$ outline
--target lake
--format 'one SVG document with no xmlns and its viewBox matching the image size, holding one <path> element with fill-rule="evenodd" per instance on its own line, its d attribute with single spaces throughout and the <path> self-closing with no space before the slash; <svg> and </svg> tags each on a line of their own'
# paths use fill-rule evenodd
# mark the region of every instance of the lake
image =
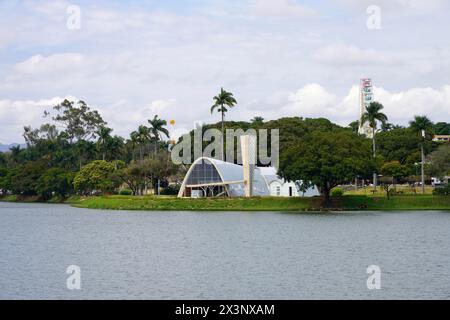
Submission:
<svg viewBox="0 0 450 320">
<path fill-rule="evenodd" d="M 450 299 L 450 212 L 364 212 L 308 213 L 303 214 L 259 212 L 151 212 L 94 210 L 73 208 L 67 205 L 0 203 L 0 299 L 7 299 L 367 299 Z M 80 266 L 81 290 L 68 290 L 66 284 L 66 268 L 71 265 Z M 366 283 L 369 276 L 365 270 L 371 265 L 378 265 L 381 271 L 381 289 L 369 290 Z"/>
</svg>

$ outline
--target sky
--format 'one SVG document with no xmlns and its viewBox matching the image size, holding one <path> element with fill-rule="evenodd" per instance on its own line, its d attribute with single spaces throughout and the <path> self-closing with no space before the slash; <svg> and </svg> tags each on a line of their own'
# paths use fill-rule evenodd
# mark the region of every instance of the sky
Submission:
<svg viewBox="0 0 450 320">
<path fill-rule="evenodd" d="M 359 117 L 359 78 L 371 77 L 374 85 L 374 99 L 382 103 L 390 122 L 405 125 L 416 114 L 425 114 L 434 122 L 450 120 L 450 1 L 442 0 L 226 0 L 130 1 L 0 0 L 0 143 L 23 143 L 23 125 L 38 126 L 49 119 L 42 119 L 43 112 L 66 98 L 86 101 L 90 107 L 98 110 L 116 134 L 128 137 L 130 132 L 155 115 L 176 122 L 170 129 L 173 138 L 192 128 L 199 122 L 218 122 L 221 115 L 209 113 L 213 98 L 222 88 L 233 93 L 238 103 L 225 117 L 229 120 L 249 120 L 255 116 L 261 116 L 268 120 L 287 116 L 324 117 L 345 126 Z"/>
</svg>

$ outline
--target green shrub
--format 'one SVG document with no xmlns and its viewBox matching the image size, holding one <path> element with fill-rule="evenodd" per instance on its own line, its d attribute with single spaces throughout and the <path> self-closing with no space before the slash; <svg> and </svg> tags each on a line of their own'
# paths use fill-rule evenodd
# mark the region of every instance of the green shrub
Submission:
<svg viewBox="0 0 450 320">
<path fill-rule="evenodd" d="M 169 185 L 162 190 L 161 194 L 164 195 L 177 195 L 180 189 L 180 185 L 178 184 L 174 184 L 176 185 Z"/>
<path fill-rule="evenodd" d="M 433 195 L 448 196 L 450 196 L 450 183 L 444 186 L 438 187 L 433 190 Z"/>
<path fill-rule="evenodd" d="M 123 189 L 121 190 L 120 190 L 119 194 L 122 195 L 132 195 L 132 191 L 129 189 Z"/>
<path fill-rule="evenodd" d="M 333 188 L 331 192 L 331 196 L 334 197 L 338 197 L 343 196 L 344 192 L 341 188 L 335 187 L 337 188 Z"/>
</svg>

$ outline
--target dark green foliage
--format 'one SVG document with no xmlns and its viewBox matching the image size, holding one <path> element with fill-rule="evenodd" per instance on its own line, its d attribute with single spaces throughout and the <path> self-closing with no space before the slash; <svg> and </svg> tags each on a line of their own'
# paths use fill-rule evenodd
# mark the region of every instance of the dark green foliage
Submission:
<svg viewBox="0 0 450 320">
<path fill-rule="evenodd" d="M 128 189 L 124 189 L 120 190 L 119 194 L 122 195 L 131 195 L 133 194 L 132 190 Z"/>
<path fill-rule="evenodd" d="M 56 195 L 62 199 L 66 198 L 70 194 L 72 193 L 74 189 L 73 185 L 74 173 L 70 172 L 67 172 L 61 168 L 55 168 L 57 167 L 49 169 L 42 174 L 38 180 L 36 186 L 36 193 L 44 199 L 49 199 L 52 195 Z"/>
<path fill-rule="evenodd" d="M 446 176 L 450 176 L 450 144 L 448 143 L 437 147 L 439 148 L 428 156 L 429 164 L 427 170 L 429 174 L 439 178 L 443 178 Z"/>
<path fill-rule="evenodd" d="M 370 144 L 368 140 L 360 136 L 348 131 L 341 130 L 332 133 L 319 131 L 314 131 L 306 135 L 301 139 L 297 139 L 290 147 L 281 149 L 279 173 L 285 178 L 292 181 L 301 180 L 310 181 L 318 187 L 326 203 L 329 203 L 331 190 L 338 185 L 352 180 L 357 176 L 367 176 L 374 167 L 373 158 L 371 153 Z"/>
<path fill-rule="evenodd" d="M 402 164 L 413 164 L 420 161 L 420 147 L 419 145 L 421 141 L 420 137 L 410 128 L 402 128 L 398 129 L 393 129 L 389 131 L 379 132 L 377 135 L 377 148 L 378 154 L 382 156 L 385 161 L 398 161 Z"/>
<path fill-rule="evenodd" d="M 338 187 L 336 187 L 332 189 L 331 194 L 332 197 L 339 197 L 344 195 L 344 191 L 340 188 Z"/>
<path fill-rule="evenodd" d="M 437 135 L 450 135 L 450 123 L 443 122 L 439 122 L 435 124 L 433 130 L 434 128 L 434 133 Z"/>
<path fill-rule="evenodd" d="M 177 195 L 180 189 L 180 185 L 178 184 L 173 184 L 169 185 L 164 188 L 163 189 L 161 193 L 163 195 Z"/>
<path fill-rule="evenodd" d="M 446 185 L 441 187 L 438 187 L 433 190 L 433 194 L 435 195 L 446 196 L 450 196 L 450 183 Z"/>
<path fill-rule="evenodd" d="M 8 172 L 6 184 L 11 191 L 15 194 L 28 195 L 38 195 L 37 191 L 39 180 L 42 174 L 48 169 L 47 164 L 43 161 L 32 161 L 13 169 Z"/>
</svg>

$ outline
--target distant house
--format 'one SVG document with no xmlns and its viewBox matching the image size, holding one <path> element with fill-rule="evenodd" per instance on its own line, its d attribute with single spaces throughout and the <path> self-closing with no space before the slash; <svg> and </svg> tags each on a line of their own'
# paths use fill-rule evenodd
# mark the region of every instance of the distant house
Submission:
<svg viewBox="0 0 450 320">
<path fill-rule="evenodd" d="M 433 141 L 440 142 L 445 142 L 450 141 L 450 135 L 435 135 L 434 134 Z"/>
<path fill-rule="evenodd" d="M 289 197 L 296 196 L 305 196 L 307 197 L 316 196 L 320 194 L 315 186 L 311 187 L 304 193 L 299 191 L 298 184 L 292 181 L 287 181 L 277 175 L 276 168 L 272 167 L 261 167 L 259 168 L 269 188 L 270 195 L 273 196 Z"/>
</svg>

